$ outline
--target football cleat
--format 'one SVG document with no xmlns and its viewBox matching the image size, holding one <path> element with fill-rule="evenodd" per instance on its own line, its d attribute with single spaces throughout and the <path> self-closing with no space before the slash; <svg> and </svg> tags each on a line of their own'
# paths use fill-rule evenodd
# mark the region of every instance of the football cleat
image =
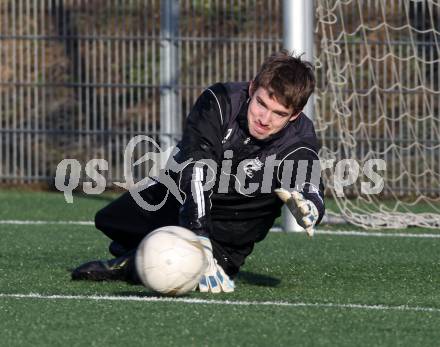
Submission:
<svg viewBox="0 0 440 347">
<path fill-rule="evenodd" d="M 108 260 L 98 260 L 85 263 L 81 265 L 72 271 L 71 276 L 72 280 L 108 281 L 124 281 L 137 284 L 140 282 L 134 267 L 134 252 L 130 252 L 129 254 L 116 258 Z"/>
</svg>

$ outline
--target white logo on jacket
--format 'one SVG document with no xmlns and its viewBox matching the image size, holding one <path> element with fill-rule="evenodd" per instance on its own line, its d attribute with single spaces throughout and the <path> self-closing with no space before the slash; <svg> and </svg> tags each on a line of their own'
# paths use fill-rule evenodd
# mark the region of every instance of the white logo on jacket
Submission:
<svg viewBox="0 0 440 347">
<path fill-rule="evenodd" d="M 255 171 L 259 171 L 263 167 L 263 163 L 260 161 L 258 157 L 256 158 L 249 161 L 249 162 L 245 164 L 243 168 L 245 172 L 248 177 L 253 178 L 254 174 Z"/>
<path fill-rule="evenodd" d="M 230 128 L 227 131 L 227 132 L 222 141 L 223 144 L 228 140 L 232 133 L 232 130 L 234 129 Z"/>
</svg>

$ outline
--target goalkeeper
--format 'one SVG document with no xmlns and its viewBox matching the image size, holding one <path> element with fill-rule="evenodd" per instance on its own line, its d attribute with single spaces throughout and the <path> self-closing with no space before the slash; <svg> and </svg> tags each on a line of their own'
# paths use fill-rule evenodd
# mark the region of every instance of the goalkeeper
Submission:
<svg viewBox="0 0 440 347">
<path fill-rule="evenodd" d="M 168 173 L 181 192 L 181 200 L 174 196 L 159 179 L 140 192 L 141 197 L 151 205 L 158 205 L 166 198 L 164 205 L 155 211 L 147 211 L 139 206 L 128 191 L 97 213 L 95 219 L 95 226 L 111 239 L 109 250 L 115 258 L 105 261 L 89 261 L 72 271 L 72 280 L 119 280 L 136 281 L 133 258 L 136 247 L 147 234 L 157 228 L 168 225 L 179 225 L 187 228 L 199 235 L 210 264 L 199 285 L 200 291 L 216 293 L 234 291 L 233 280 L 256 243 L 264 239 L 275 220 L 280 215 L 282 206 L 285 202 L 298 222 L 310 236 L 324 215 L 323 189 L 317 152 L 319 148 L 313 124 L 302 111 L 315 87 L 315 80 L 312 65 L 283 51 L 267 58 L 251 82 L 229 83 L 218 83 L 206 89 L 195 103 L 187 118 L 182 139 L 177 146 L 179 150 L 173 159 L 177 163 L 185 163 L 180 171 Z M 216 164 L 219 169 L 215 171 L 209 162 Z"/>
</svg>

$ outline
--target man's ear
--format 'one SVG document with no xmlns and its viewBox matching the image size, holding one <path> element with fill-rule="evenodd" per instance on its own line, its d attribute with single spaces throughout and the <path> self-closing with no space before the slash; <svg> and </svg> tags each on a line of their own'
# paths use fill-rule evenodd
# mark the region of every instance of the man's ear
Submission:
<svg viewBox="0 0 440 347">
<path fill-rule="evenodd" d="M 289 121 L 291 122 L 297 119 L 301 113 L 303 111 L 301 110 L 297 112 L 291 116 L 290 115 Z"/>
<path fill-rule="evenodd" d="M 249 86 L 249 90 L 248 90 L 250 98 L 251 96 L 252 98 L 252 96 L 254 92 L 253 85 L 254 87 L 254 82 L 255 81 L 251 80 Z"/>
</svg>

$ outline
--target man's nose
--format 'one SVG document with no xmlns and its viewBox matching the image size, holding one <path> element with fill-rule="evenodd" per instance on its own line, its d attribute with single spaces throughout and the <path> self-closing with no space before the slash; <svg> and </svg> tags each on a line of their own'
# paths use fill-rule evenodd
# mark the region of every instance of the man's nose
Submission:
<svg viewBox="0 0 440 347">
<path fill-rule="evenodd" d="M 264 125 L 268 125 L 270 122 L 271 115 L 271 111 L 270 110 L 266 110 L 262 112 L 260 116 L 260 123 Z"/>
</svg>

